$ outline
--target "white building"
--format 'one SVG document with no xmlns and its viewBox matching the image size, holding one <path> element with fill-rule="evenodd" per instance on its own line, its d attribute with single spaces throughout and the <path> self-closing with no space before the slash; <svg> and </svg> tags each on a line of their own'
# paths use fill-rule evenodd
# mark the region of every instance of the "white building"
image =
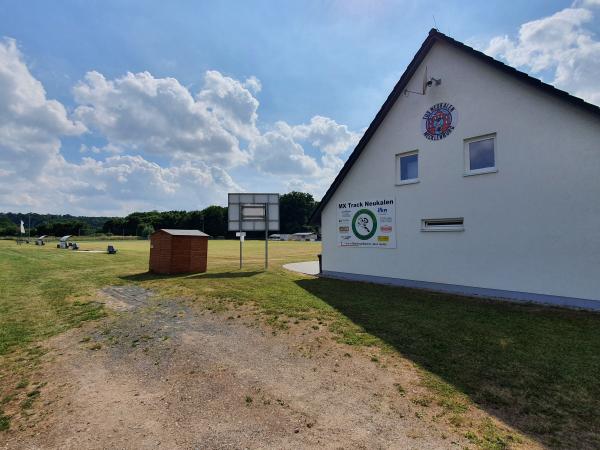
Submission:
<svg viewBox="0 0 600 450">
<path fill-rule="evenodd" d="M 313 222 L 320 222 L 323 242 L 323 275 L 333 277 L 386 283 L 453 292 L 600 309 L 600 109 L 514 69 L 434 30 L 432 30 L 313 214 Z M 423 91 L 424 71 L 429 86 Z"/>
<path fill-rule="evenodd" d="M 282 241 L 286 241 L 290 240 L 290 234 L 271 234 L 270 236 L 269 234 L 269 239 L 272 240 Z"/>
<path fill-rule="evenodd" d="M 317 234 L 313 232 L 297 232 L 299 233 L 295 233 L 290 236 L 290 240 L 299 241 L 308 241 L 313 242 L 317 240 Z"/>
<path fill-rule="evenodd" d="M 273 234 L 269 235 L 269 240 L 290 241 L 308 241 L 313 242 L 317 240 L 317 234 L 312 232 L 298 232 L 300 233 L 288 234 Z"/>
</svg>

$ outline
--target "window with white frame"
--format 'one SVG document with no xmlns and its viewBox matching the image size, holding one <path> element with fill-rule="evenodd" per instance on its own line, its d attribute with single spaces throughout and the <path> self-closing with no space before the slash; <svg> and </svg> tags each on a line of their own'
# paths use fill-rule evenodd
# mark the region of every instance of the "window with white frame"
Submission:
<svg viewBox="0 0 600 450">
<path fill-rule="evenodd" d="M 496 134 L 490 134 L 488 135 L 482 136 L 465 140 L 464 146 L 465 160 L 465 175 L 475 175 L 485 173 L 496 172 Z"/>
<path fill-rule="evenodd" d="M 418 151 L 411 151 L 396 155 L 396 162 L 397 184 L 409 184 L 419 182 L 419 164 Z"/>
</svg>

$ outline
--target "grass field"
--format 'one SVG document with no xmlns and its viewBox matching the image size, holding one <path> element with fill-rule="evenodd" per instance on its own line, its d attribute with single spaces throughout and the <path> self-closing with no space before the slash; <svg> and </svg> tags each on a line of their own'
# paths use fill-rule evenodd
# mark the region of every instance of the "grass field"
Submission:
<svg viewBox="0 0 600 450">
<path fill-rule="evenodd" d="M 45 339 L 88 320 L 100 318 L 106 313 L 94 300 L 95 290 L 106 285 L 135 284 L 154 289 L 167 296 L 178 296 L 192 299 L 201 307 L 219 310 L 227 305 L 253 305 L 261 311 L 267 323 L 278 330 L 285 330 L 288 320 L 316 320 L 328 326 L 341 342 L 357 346 L 378 346 L 388 353 L 408 359 L 419 367 L 423 384 L 429 388 L 431 396 L 422 400 L 424 405 L 435 401 L 447 411 L 444 418 L 463 431 L 473 443 L 486 448 L 506 448 L 521 438 L 496 428 L 490 421 L 474 423 L 466 419 L 473 404 L 543 444 L 563 448 L 592 448 L 600 446 L 600 314 L 503 303 L 397 288 L 306 277 L 282 270 L 282 263 L 315 259 L 320 250 L 319 243 L 270 242 L 271 271 L 262 271 L 264 242 L 252 241 L 245 242 L 246 265 L 242 271 L 238 269 L 238 243 L 234 241 L 209 241 L 209 272 L 187 276 L 155 276 L 147 273 L 149 245 L 147 241 L 116 241 L 118 255 L 59 250 L 51 246 L 16 245 L 9 241 L 0 241 L 0 377 L 1 402 L 9 401 L 15 387 L 3 385 L 3 379 L 13 379 L 15 373 L 27 383 L 27 372 L 35 365 L 42 350 L 38 344 Z M 81 249 L 105 249 L 106 242 L 84 242 Z M 9 426 L 8 418 L 2 415 L 0 402 L 0 428 Z"/>
</svg>

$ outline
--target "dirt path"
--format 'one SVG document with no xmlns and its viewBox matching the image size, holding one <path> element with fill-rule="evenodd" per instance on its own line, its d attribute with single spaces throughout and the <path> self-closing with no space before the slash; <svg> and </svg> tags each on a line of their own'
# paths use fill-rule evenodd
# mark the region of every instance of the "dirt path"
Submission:
<svg viewBox="0 0 600 450">
<path fill-rule="evenodd" d="M 105 303 L 116 312 L 111 318 L 64 334 L 52 340 L 40 375 L 46 382 L 27 422 L 0 437 L 0 448 L 18 449 L 43 448 L 377 448 L 427 449 L 461 448 L 469 443 L 435 418 L 435 408 L 427 410 L 406 398 L 397 385 L 416 384 L 414 368 L 384 368 L 362 352 L 334 343 L 327 331 L 300 324 L 286 332 L 273 335 L 272 330 L 257 324 L 249 310 L 217 314 L 199 310 L 177 300 L 158 300 L 149 291 L 130 286 L 104 289 Z"/>
</svg>

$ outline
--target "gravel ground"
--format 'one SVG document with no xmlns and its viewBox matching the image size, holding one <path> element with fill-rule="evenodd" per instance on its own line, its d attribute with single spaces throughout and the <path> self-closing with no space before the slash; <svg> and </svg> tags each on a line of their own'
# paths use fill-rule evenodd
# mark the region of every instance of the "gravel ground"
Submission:
<svg viewBox="0 0 600 450">
<path fill-rule="evenodd" d="M 425 408 L 412 402 L 397 386 L 418 386 L 415 368 L 401 364 L 385 367 L 363 351 L 336 343 L 326 329 L 316 329 L 301 322 L 285 332 L 277 332 L 255 320 L 257 316 L 249 309 L 215 313 L 201 310 L 178 299 L 164 300 L 137 286 L 105 288 L 100 297 L 115 313 L 109 318 L 71 331 L 51 340 L 39 377 L 47 383 L 27 420 L 16 421 L 14 429 L 0 437 L 0 448 L 14 449 L 47 448 L 192 448 L 197 449 L 254 448 L 383 448 L 422 449 L 463 448 L 468 442 L 435 418 L 436 407 Z"/>
</svg>

